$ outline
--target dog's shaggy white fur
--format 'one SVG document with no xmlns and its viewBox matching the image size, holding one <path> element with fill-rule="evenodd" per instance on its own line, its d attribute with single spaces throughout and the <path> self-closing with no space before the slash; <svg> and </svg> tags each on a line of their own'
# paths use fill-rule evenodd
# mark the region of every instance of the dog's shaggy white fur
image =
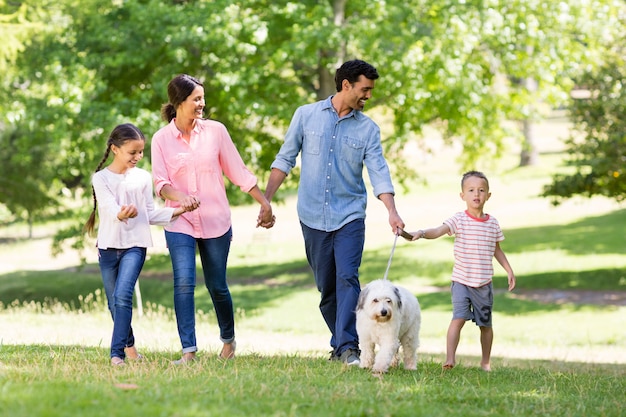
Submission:
<svg viewBox="0 0 626 417">
<path fill-rule="evenodd" d="M 356 327 L 360 342 L 361 355 L 360 360 L 360 368 L 371 368 L 374 373 L 386 373 L 390 366 L 396 366 L 399 361 L 399 349 L 402 345 L 404 369 L 417 370 L 417 349 L 419 345 L 419 334 L 421 323 L 421 312 L 418 300 L 412 293 L 405 288 L 394 285 L 387 280 L 379 279 L 369 283 L 361 292 L 358 301 L 356 311 Z M 379 346 L 379 351 L 375 354 L 375 345 Z"/>
</svg>

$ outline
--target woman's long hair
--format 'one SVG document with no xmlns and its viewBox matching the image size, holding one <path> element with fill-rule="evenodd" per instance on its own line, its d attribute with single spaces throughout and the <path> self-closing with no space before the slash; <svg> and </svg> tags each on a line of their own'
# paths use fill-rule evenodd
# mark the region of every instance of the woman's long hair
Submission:
<svg viewBox="0 0 626 417">
<path fill-rule="evenodd" d="M 168 90 L 168 96 L 169 102 L 163 105 L 161 109 L 161 116 L 164 121 L 169 122 L 176 117 L 176 110 L 180 104 L 186 100 L 193 92 L 197 86 L 204 86 L 198 79 L 186 74 L 182 74 L 175 77 L 169 82 L 167 92 Z"/>
</svg>

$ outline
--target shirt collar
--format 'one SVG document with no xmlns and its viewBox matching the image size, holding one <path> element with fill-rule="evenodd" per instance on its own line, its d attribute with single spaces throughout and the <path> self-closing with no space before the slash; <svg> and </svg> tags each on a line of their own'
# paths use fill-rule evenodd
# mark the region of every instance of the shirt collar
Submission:
<svg viewBox="0 0 626 417">
<path fill-rule="evenodd" d="M 178 129 L 175 124 L 175 118 L 170 121 L 170 122 L 168 126 L 174 136 L 178 139 L 182 139 L 182 133 Z M 200 132 L 203 129 L 204 125 L 201 121 L 205 119 L 198 119 L 192 131 L 192 132 L 196 134 Z"/>
<path fill-rule="evenodd" d="M 334 96 L 333 94 L 326 99 L 322 102 L 322 109 L 325 110 L 331 110 L 335 112 L 336 113 L 335 109 L 333 108 L 332 101 L 331 101 Z M 361 120 L 364 116 L 361 111 L 359 111 L 352 109 L 351 112 L 341 118 L 353 117 L 357 120 Z"/>
</svg>

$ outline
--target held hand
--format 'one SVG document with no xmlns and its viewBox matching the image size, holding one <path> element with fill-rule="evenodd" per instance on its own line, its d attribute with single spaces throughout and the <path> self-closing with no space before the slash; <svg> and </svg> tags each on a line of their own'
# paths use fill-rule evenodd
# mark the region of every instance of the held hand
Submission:
<svg viewBox="0 0 626 417">
<path fill-rule="evenodd" d="M 189 195 L 184 198 L 185 199 L 180 200 L 180 204 L 187 212 L 192 211 L 196 209 L 200 206 L 200 201 L 197 196 Z"/>
<path fill-rule="evenodd" d="M 180 206 L 183 208 L 184 212 L 190 212 L 195 210 L 199 208 L 200 204 L 200 202 L 198 199 L 196 202 L 190 205 L 185 207 L 184 206 Z"/>
<path fill-rule="evenodd" d="M 402 237 L 406 240 L 410 241 L 414 240 L 414 236 L 411 234 L 402 229 L 398 229 L 398 233 L 397 234 Z"/>
<path fill-rule="evenodd" d="M 274 226 L 276 217 L 273 215 L 272 211 L 271 206 L 267 209 L 261 208 L 257 219 L 257 223 L 256 227 L 260 226 L 268 229 Z"/>
<path fill-rule="evenodd" d="M 389 214 L 389 223 L 392 229 L 392 233 L 399 235 L 400 233 L 399 229 L 403 230 L 405 226 L 404 222 L 402 220 L 395 210 Z"/>
<path fill-rule="evenodd" d="M 415 241 L 425 237 L 425 231 L 423 230 L 417 230 L 419 231 L 411 232 L 409 234 L 411 237 L 410 241 Z"/>
<path fill-rule="evenodd" d="M 132 204 L 128 205 L 122 205 L 120 211 L 117 215 L 118 219 L 121 221 L 125 221 L 130 218 L 134 218 L 137 216 L 138 212 L 137 208 L 133 205 Z"/>
</svg>

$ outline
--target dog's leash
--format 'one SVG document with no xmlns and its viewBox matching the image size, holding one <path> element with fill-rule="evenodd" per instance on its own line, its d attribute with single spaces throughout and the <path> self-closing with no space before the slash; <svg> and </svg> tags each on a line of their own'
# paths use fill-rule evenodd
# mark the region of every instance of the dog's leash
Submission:
<svg viewBox="0 0 626 417">
<path fill-rule="evenodd" d="M 387 280 L 388 279 L 388 275 L 392 260 L 396 245 L 397 241 L 399 235 L 396 232 L 395 236 L 391 252 L 388 263 L 387 268 L 384 275 L 383 280 Z"/>
</svg>

